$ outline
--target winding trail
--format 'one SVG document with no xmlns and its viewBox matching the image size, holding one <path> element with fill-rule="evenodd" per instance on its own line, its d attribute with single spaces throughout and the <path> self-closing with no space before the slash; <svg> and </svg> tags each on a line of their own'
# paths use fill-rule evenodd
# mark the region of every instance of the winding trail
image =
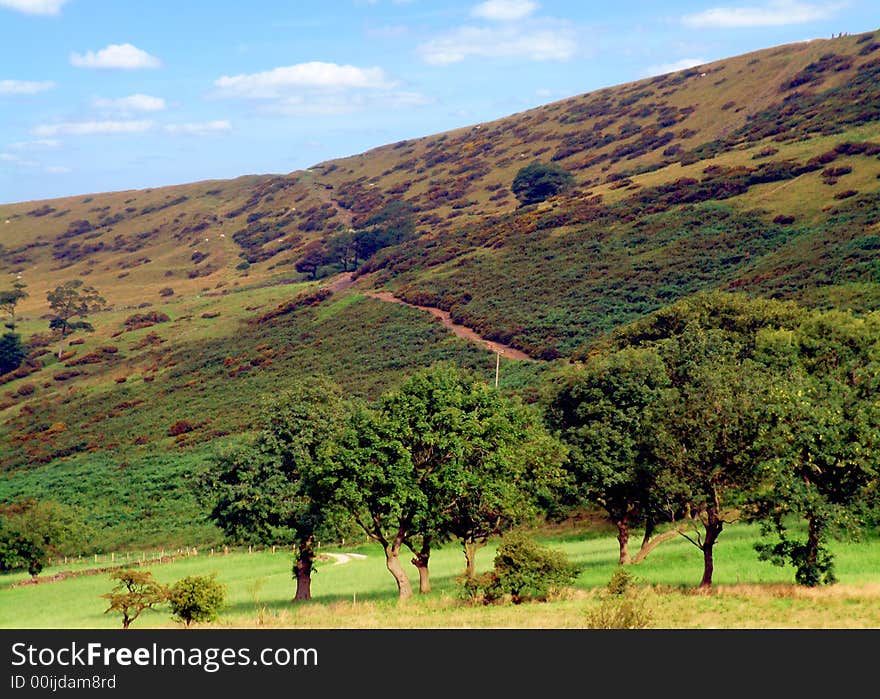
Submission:
<svg viewBox="0 0 880 699">
<path fill-rule="evenodd" d="M 508 345 L 486 339 L 470 328 L 456 323 L 452 320 L 450 312 L 434 307 L 417 305 L 409 303 L 395 296 L 389 291 L 364 291 L 363 294 L 382 301 L 404 305 L 429 313 L 440 320 L 442 324 L 457 336 L 476 344 L 481 344 L 491 351 L 510 359 L 521 361 L 537 361 L 524 352 Z"/>
<path fill-rule="evenodd" d="M 352 553 L 324 553 L 323 555 L 331 558 L 335 560 L 334 565 L 342 565 L 350 562 L 353 560 L 359 560 L 366 559 L 367 555 Z"/>
<path fill-rule="evenodd" d="M 470 342 L 483 346 L 490 351 L 512 360 L 533 362 L 538 361 L 522 351 L 509 345 L 486 339 L 469 327 L 455 323 L 452 319 L 449 312 L 435 307 L 418 305 L 407 302 L 395 296 L 390 291 L 358 290 L 364 295 L 385 302 L 403 305 L 429 313 L 440 320 L 443 325 L 457 336 Z M 343 291 L 351 287 L 356 281 L 354 273 L 343 273 L 338 275 L 328 284 L 322 287 L 336 293 Z"/>
</svg>

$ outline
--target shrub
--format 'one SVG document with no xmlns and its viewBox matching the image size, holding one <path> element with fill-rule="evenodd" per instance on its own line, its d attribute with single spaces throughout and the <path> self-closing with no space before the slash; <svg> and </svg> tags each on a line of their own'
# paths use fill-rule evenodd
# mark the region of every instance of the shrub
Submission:
<svg viewBox="0 0 880 699">
<path fill-rule="evenodd" d="M 585 628 L 596 629 L 641 629 L 649 627 L 652 619 L 653 613 L 646 595 L 637 588 L 637 579 L 627 568 L 619 567 L 610 578 L 598 607 L 586 611 Z"/>
<path fill-rule="evenodd" d="M 508 597 L 516 604 L 528 601 L 546 601 L 552 592 L 572 583 L 578 574 L 578 570 L 570 563 L 562 552 L 548 548 L 522 535 L 510 535 L 499 547 L 494 563 L 494 571 L 477 579 L 465 582 L 464 594 L 472 599 L 482 598 L 488 603 Z"/>
<path fill-rule="evenodd" d="M 225 586 L 217 581 L 214 576 L 188 576 L 176 582 L 170 589 L 168 599 L 173 616 L 188 627 L 194 622 L 203 622 L 215 620 L 225 600 Z"/>
<path fill-rule="evenodd" d="M 168 436 L 175 437 L 192 431 L 196 428 L 192 423 L 187 420 L 179 420 L 170 426 L 168 432 Z"/>
<path fill-rule="evenodd" d="M 160 297 L 169 297 L 175 294 L 173 289 L 169 287 L 164 287 L 166 288 L 162 288 L 159 292 Z"/>
<path fill-rule="evenodd" d="M 620 566 L 613 574 L 606 587 L 607 592 L 612 595 L 621 595 L 629 593 L 633 590 L 635 583 L 635 578 L 630 571 Z"/>
<path fill-rule="evenodd" d="M 598 607 L 587 612 L 585 627 L 591 629 L 644 629 L 650 626 L 653 615 L 645 597 L 641 595 L 621 595 L 606 597 Z"/>
</svg>

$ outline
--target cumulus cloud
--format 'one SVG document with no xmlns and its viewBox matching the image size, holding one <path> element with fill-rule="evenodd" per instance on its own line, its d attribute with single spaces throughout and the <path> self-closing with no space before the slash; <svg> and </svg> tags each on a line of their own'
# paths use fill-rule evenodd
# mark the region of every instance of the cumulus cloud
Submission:
<svg viewBox="0 0 880 699">
<path fill-rule="evenodd" d="M 395 86 L 382 69 L 377 67 L 366 68 L 322 62 L 308 62 L 257 73 L 231 76 L 223 76 L 214 82 L 220 96 L 257 99 L 278 98 L 300 89 L 386 89 Z"/>
<path fill-rule="evenodd" d="M 301 95 L 293 95 L 268 105 L 261 110 L 265 113 L 289 116 L 327 116 L 349 114 L 375 109 L 389 110 L 419 107 L 429 104 L 433 101 L 417 92 L 390 92 L 369 94 L 355 93 L 332 93 Z"/>
<path fill-rule="evenodd" d="M 684 58 L 677 61 L 653 66 L 646 69 L 643 73 L 643 77 L 648 77 L 670 73 L 684 70 L 707 63 L 706 60 L 699 58 Z"/>
<path fill-rule="evenodd" d="M 800 2 L 796 0 L 771 0 L 763 5 L 735 7 L 717 7 L 682 17 L 683 24 L 693 28 L 720 28 L 724 29 L 791 25 L 802 24 L 831 17 L 842 7 L 838 4 L 812 4 Z"/>
<path fill-rule="evenodd" d="M 97 98 L 93 100 L 93 106 L 99 109 L 102 109 L 123 112 L 134 112 L 139 111 L 144 112 L 163 111 L 166 107 L 165 99 L 137 93 L 126 97 L 109 99 L 101 98 Z"/>
<path fill-rule="evenodd" d="M 84 136 L 93 135 L 142 133 L 152 130 L 155 126 L 155 122 L 147 120 L 127 120 L 123 121 L 101 121 L 71 122 L 41 125 L 34 128 L 32 132 L 34 136 L 48 138 L 60 135 Z"/>
<path fill-rule="evenodd" d="M 165 131 L 172 134 L 181 135 L 203 136 L 230 131 L 232 127 L 231 123 L 226 120 L 217 120 L 212 121 L 193 123 L 169 124 L 164 127 Z"/>
<path fill-rule="evenodd" d="M 0 0 L 0 7 L 4 7 L 22 12 L 27 14 L 38 15 L 57 15 L 63 6 L 69 0 Z"/>
<path fill-rule="evenodd" d="M 538 61 L 564 61 L 573 57 L 577 49 L 577 43 L 571 30 L 563 26 L 541 28 L 501 27 L 462 27 L 451 33 L 432 40 L 419 47 L 419 53 L 428 64 L 446 65 L 460 62 L 470 57 L 503 58 L 515 57 Z"/>
<path fill-rule="evenodd" d="M 129 43 L 123 44 L 112 44 L 96 52 L 88 51 L 83 54 L 75 53 L 70 54 L 70 61 L 73 66 L 81 68 L 102 69 L 119 69 L 126 70 L 159 68 L 162 62 L 157 58 Z"/>
<path fill-rule="evenodd" d="M 32 81 L 10 80 L 0 80 L 0 95 L 31 95 L 36 94 L 50 90 L 55 87 L 55 83 L 51 81 Z"/>
<path fill-rule="evenodd" d="M 378 67 L 362 67 L 322 62 L 309 62 L 274 69 L 258 73 L 224 76 L 215 81 L 215 97 L 260 100 L 258 111 L 267 114 L 293 116 L 347 114 L 372 109 L 394 109 L 420 106 L 430 101 L 418 93 L 397 90 L 398 83 Z"/>
<path fill-rule="evenodd" d="M 533 14 L 538 8 L 538 4 L 530 0 L 487 0 L 474 7 L 471 13 L 473 16 L 494 21 L 513 21 L 523 19 Z"/>
</svg>

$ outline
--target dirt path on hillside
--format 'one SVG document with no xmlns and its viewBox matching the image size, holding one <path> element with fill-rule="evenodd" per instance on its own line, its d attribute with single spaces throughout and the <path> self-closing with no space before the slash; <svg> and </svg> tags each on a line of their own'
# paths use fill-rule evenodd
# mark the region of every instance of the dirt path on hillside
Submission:
<svg viewBox="0 0 880 699">
<path fill-rule="evenodd" d="M 363 291 L 365 295 L 382 301 L 404 305 L 427 312 L 439 319 L 444 326 L 453 332 L 456 336 L 474 343 L 482 345 L 491 351 L 500 354 L 508 359 L 523 361 L 536 361 L 524 352 L 508 345 L 488 340 L 470 328 L 457 324 L 452 320 L 449 312 L 435 307 L 417 305 L 409 303 L 395 296 L 389 291 Z"/>
<path fill-rule="evenodd" d="M 308 173 L 308 183 L 311 187 L 316 197 L 323 203 L 330 204 L 334 209 L 338 217 L 348 229 L 352 226 L 353 216 L 352 212 L 340 206 L 333 196 L 333 191 L 332 187 L 319 182 L 315 177 L 314 173 Z"/>
</svg>

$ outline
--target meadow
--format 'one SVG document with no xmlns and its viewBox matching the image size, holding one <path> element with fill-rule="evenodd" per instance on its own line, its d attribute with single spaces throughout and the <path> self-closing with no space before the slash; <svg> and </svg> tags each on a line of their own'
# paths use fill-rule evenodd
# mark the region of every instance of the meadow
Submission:
<svg viewBox="0 0 880 699">
<path fill-rule="evenodd" d="M 474 605 L 460 600 L 458 578 L 465 562 L 458 546 L 448 545 L 434 553 L 431 560 L 433 592 L 399 605 L 393 581 L 385 568 L 381 549 L 373 544 L 325 548 L 312 582 L 313 601 L 305 604 L 291 604 L 294 589 L 291 574 L 292 554 L 281 549 L 250 553 L 201 550 L 199 554 L 145 567 L 162 583 L 171 583 L 185 575 L 214 575 L 227 586 L 227 603 L 218 621 L 202 628 L 587 628 L 589 613 L 603 603 L 605 586 L 616 568 L 616 541 L 609 533 L 562 526 L 539 532 L 541 542 L 565 552 L 581 571 L 574 585 L 545 603 Z M 752 547 L 759 535 L 757 528 L 740 524 L 725 529 L 716 551 L 716 584 L 710 593 L 696 593 L 701 571 L 701 555 L 683 538 L 664 543 L 644 562 L 627 569 L 635 576 L 650 615 L 650 628 L 880 628 L 880 537 L 875 533 L 864 541 L 833 544 L 839 583 L 829 587 L 807 589 L 793 584 L 793 569 L 776 567 L 758 559 Z M 0 628 L 118 628 L 120 619 L 103 613 L 106 603 L 99 597 L 113 586 L 106 573 L 34 585 L 15 586 L 27 578 L 26 574 L 6 575 L 0 582 Z M 131 628 L 179 628 L 165 609 L 145 612 Z M 479 552 L 478 571 L 491 569 L 495 543 Z M 340 564 L 325 554 L 344 552 L 365 555 Z M 41 575 L 47 578 L 61 569 L 52 567 Z M 90 559 L 79 567 L 92 568 Z"/>
</svg>

